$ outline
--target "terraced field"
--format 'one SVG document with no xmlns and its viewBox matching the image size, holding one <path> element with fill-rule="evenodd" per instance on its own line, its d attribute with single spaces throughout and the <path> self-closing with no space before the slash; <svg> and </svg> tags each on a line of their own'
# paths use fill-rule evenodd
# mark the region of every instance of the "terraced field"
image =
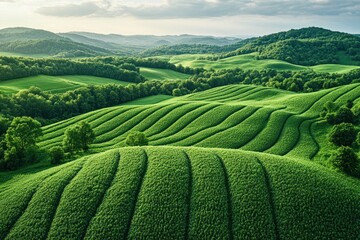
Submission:
<svg viewBox="0 0 360 240">
<path fill-rule="evenodd" d="M 257 53 L 252 53 L 250 54 L 245 54 L 227 58 L 218 60 L 219 61 L 201 60 L 205 57 L 211 56 L 212 55 L 200 54 L 186 54 L 182 55 L 172 56 L 165 58 L 174 64 L 181 64 L 188 67 L 197 68 L 213 69 L 217 70 L 222 69 L 227 69 L 240 68 L 244 70 L 248 70 L 255 69 L 259 70 L 268 69 L 274 69 L 280 71 L 297 71 L 306 70 L 310 68 L 317 72 L 341 73 L 345 73 L 350 71 L 354 69 L 359 69 L 360 67 L 352 65 L 330 64 L 319 65 L 311 67 L 302 66 L 289 63 L 284 61 L 278 60 L 274 60 L 270 59 L 260 60 L 256 59 Z"/>
<path fill-rule="evenodd" d="M 14 79 L 5 81 L 0 81 L 0 91 L 6 93 L 15 93 L 23 89 L 27 89 L 34 85 L 44 91 L 47 91 L 55 93 L 60 93 L 75 89 L 84 86 L 94 85 L 113 84 L 127 85 L 131 83 L 107 78 L 96 77 L 92 76 L 70 75 L 66 76 L 53 76 L 41 75 L 39 76 L 22 78 L 18 79 Z"/>
<path fill-rule="evenodd" d="M 319 113 L 327 101 L 334 101 L 338 103 L 344 103 L 348 100 L 360 100 L 360 83 L 344 86 L 312 93 L 294 93 L 270 88 L 241 85 L 232 85 L 218 88 L 203 92 L 146 105 L 124 105 L 100 110 L 72 118 L 43 128 L 45 134 L 40 143 L 40 147 L 47 148 L 61 144 L 64 132 L 67 127 L 83 119 L 90 123 L 96 134 L 96 139 L 92 147 L 92 151 L 99 152 L 126 145 L 124 141 L 128 133 L 135 130 L 144 132 L 152 145 L 196 146 L 201 147 L 240 149 L 308 159 L 312 159 L 318 152 L 323 143 L 327 141 L 326 137 L 315 132 L 313 127 L 319 120 Z"/>
<path fill-rule="evenodd" d="M 27 176 L 16 182 L 5 182 L 6 190 L 0 192 L 0 239 L 179 239 L 200 239 L 207 236 L 217 239 L 315 239 L 320 236 L 325 239 L 356 239 L 360 233 L 360 183 L 350 178 L 336 173 L 310 162 L 271 156 L 267 154 L 228 150 L 192 148 L 157 147 L 135 148 L 116 149 Z"/>
</svg>

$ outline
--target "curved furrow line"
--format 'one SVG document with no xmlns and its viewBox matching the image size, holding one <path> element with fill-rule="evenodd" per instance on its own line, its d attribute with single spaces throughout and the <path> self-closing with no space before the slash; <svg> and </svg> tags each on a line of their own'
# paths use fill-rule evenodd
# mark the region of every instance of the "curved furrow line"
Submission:
<svg viewBox="0 0 360 240">
<path fill-rule="evenodd" d="M 149 140 L 152 142 L 157 140 L 163 138 L 176 134 L 179 131 L 184 128 L 188 125 L 195 119 L 199 117 L 205 113 L 206 112 L 218 106 L 217 104 L 206 104 L 202 106 L 180 117 L 177 121 L 173 122 L 169 127 L 162 132 L 160 133 L 149 137 Z"/>
<path fill-rule="evenodd" d="M 219 124 L 224 121 L 227 117 L 237 111 L 238 107 L 228 106 L 224 106 L 220 105 L 210 110 L 202 115 L 198 118 L 193 120 L 190 124 L 175 134 L 171 136 L 154 141 L 153 144 L 159 145 L 164 144 L 168 145 L 182 140 L 185 138 L 190 137 L 200 131 Z"/>
<path fill-rule="evenodd" d="M 347 92 L 346 94 L 342 95 L 338 96 L 338 98 L 334 99 L 333 102 L 336 102 L 341 104 L 345 104 L 347 100 L 351 100 L 353 101 L 360 97 L 359 90 L 358 88 L 360 88 L 360 84 L 356 84 L 354 88 Z M 347 95 L 353 96 L 349 99 L 350 98 L 344 99 L 341 98 L 345 98 L 345 97 Z"/>
<path fill-rule="evenodd" d="M 114 177 L 117 167 L 118 161 L 117 157 L 118 151 L 110 151 L 96 156 L 89 157 L 81 170 L 71 182 L 64 190 L 59 203 L 48 234 L 48 239 L 82 239 L 90 220 L 94 216 L 100 201 L 104 195 L 108 186 L 110 185 Z"/>
<path fill-rule="evenodd" d="M 250 140 L 254 133 L 258 132 L 261 127 L 265 124 L 262 120 L 264 115 L 268 118 L 271 113 L 277 109 L 261 108 L 258 110 L 248 118 L 242 122 L 240 124 L 214 135 L 199 142 L 196 146 L 203 147 L 211 147 L 234 148 L 238 148 Z"/>
<path fill-rule="evenodd" d="M 229 85 L 225 85 L 227 86 L 222 86 L 208 89 L 204 91 L 195 93 L 192 93 L 188 95 L 183 96 L 182 98 L 192 100 L 194 100 L 191 98 L 195 97 L 195 100 L 199 100 L 198 99 L 197 97 L 202 98 L 207 97 L 207 96 L 212 94 L 215 93 L 215 94 L 222 91 L 225 91 L 233 86 Z"/>
<path fill-rule="evenodd" d="M 216 89 L 217 89 L 216 93 L 212 93 L 216 91 L 208 92 L 209 90 L 206 91 L 199 97 L 198 98 L 196 94 L 194 97 L 188 98 L 185 100 L 198 101 L 206 101 L 212 98 L 216 98 L 216 97 L 228 94 L 232 92 L 238 91 L 236 90 L 238 89 L 234 89 L 234 85 L 230 85 L 225 87 L 215 88 Z"/>
<path fill-rule="evenodd" d="M 135 107 L 137 108 L 130 108 L 129 111 L 124 112 L 127 114 L 125 116 L 121 115 L 118 115 L 118 116 L 107 121 L 102 122 L 100 125 L 94 128 L 94 133 L 95 131 L 96 136 L 102 136 L 107 134 L 112 131 L 120 125 L 126 122 L 127 121 L 129 121 L 129 119 L 134 118 L 141 114 L 142 112 L 146 110 L 144 107 L 138 107 L 140 108 Z"/>
<path fill-rule="evenodd" d="M 144 132 L 148 137 L 156 135 L 163 132 L 165 130 L 179 118 L 179 116 L 183 116 L 188 113 L 198 108 L 203 105 L 201 105 L 192 103 L 186 103 L 178 108 L 177 111 L 172 111 L 165 117 L 153 125 L 148 129 Z"/>
<path fill-rule="evenodd" d="M 300 130 L 301 134 L 299 140 L 295 146 L 289 152 L 285 154 L 286 156 L 307 158 L 310 159 L 313 154 L 317 152 L 317 146 L 313 138 L 311 137 L 310 128 L 313 122 L 313 120 L 306 120 L 302 122 L 300 126 Z"/>
<path fill-rule="evenodd" d="M 225 164 L 223 160 L 218 154 L 214 153 L 215 157 L 216 157 L 220 164 L 224 175 L 224 179 L 227 196 L 227 207 L 228 225 L 229 239 L 232 240 L 234 239 L 233 220 L 233 207 L 232 196 L 230 186 L 229 174 L 226 168 Z"/>
<path fill-rule="evenodd" d="M 7 239 L 46 239 L 49 230 L 64 188 L 68 185 L 81 169 L 85 161 L 80 161 L 82 162 L 67 167 L 61 170 L 46 181 L 46 183 L 39 188 L 30 202 L 28 207 L 24 213 L 19 219 L 12 230 L 6 238 Z"/>
<path fill-rule="evenodd" d="M 89 123 L 90 123 L 93 129 L 100 125 L 106 121 L 100 122 L 100 119 L 104 120 L 104 118 L 108 120 L 109 118 L 125 112 L 129 110 L 131 109 L 126 109 L 125 111 L 121 108 L 114 110 L 113 112 L 113 110 L 102 112 L 102 111 L 88 118 L 84 118 L 83 120 L 85 120 Z M 66 129 L 67 128 L 63 127 L 62 128 L 48 134 L 43 135 L 47 138 L 41 139 L 39 145 L 43 145 L 44 141 L 46 143 L 50 143 L 59 142 L 60 138 L 62 138 Z M 69 126 L 71 125 L 66 125 Z"/>
<path fill-rule="evenodd" d="M 250 141 L 260 134 L 261 131 L 263 131 L 264 127 L 265 129 L 272 113 L 273 113 L 279 110 L 273 109 L 266 113 L 265 117 L 262 118 L 261 121 L 262 124 L 255 124 L 257 128 L 256 130 L 252 132 L 252 134 L 247 136 L 246 140 L 242 141 L 236 148 L 238 148 L 238 149 L 245 145 Z"/>
<path fill-rule="evenodd" d="M 301 112 L 295 114 L 289 117 L 283 126 L 281 133 L 276 141 L 273 145 L 268 148 L 262 151 L 278 155 L 284 155 L 293 149 L 298 142 L 300 137 L 300 124 L 304 121 L 308 119 L 308 117 L 304 117 L 311 109 L 317 107 L 318 103 L 328 100 L 325 98 L 331 98 L 331 95 L 338 93 L 335 91 L 340 89 L 339 87 L 334 91 L 329 91 L 323 95 L 314 100 L 311 105 L 310 105 L 305 109 Z"/>
<path fill-rule="evenodd" d="M 142 109 L 138 112 L 132 117 L 126 116 L 126 118 L 124 117 L 125 122 L 124 120 L 122 123 L 118 124 L 112 124 L 111 128 L 112 129 L 102 134 L 98 135 L 97 136 L 94 145 L 113 139 L 113 136 L 118 136 L 120 132 L 125 133 L 126 129 L 135 125 L 136 125 L 143 120 L 148 117 L 165 107 L 165 105 L 163 106 L 158 105 L 146 109 L 146 108 L 142 111 L 141 112 Z"/>
<path fill-rule="evenodd" d="M 316 151 L 314 151 L 314 152 L 310 157 L 311 160 L 315 157 L 320 150 L 320 146 L 318 142 L 317 142 L 315 137 L 312 131 L 312 128 L 315 123 L 319 121 L 313 121 L 310 125 L 309 127 L 309 131 L 310 135 L 313 140 L 313 141 L 316 145 Z"/>
<path fill-rule="evenodd" d="M 202 100 L 209 101 L 216 101 L 225 97 L 230 97 L 236 94 L 237 94 L 245 92 L 250 89 L 252 89 L 255 87 L 249 86 L 244 87 L 243 85 L 229 85 L 232 87 L 229 87 L 226 91 L 220 92 L 216 94 L 208 94 L 207 97 L 202 99 Z"/>
<path fill-rule="evenodd" d="M 279 109 L 279 110 L 272 112 L 270 117 L 269 120 L 264 128 L 251 140 L 240 148 L 240 149 L 244 150 L 248 150 L 252 151 L 261 152 L 275 144 L 279 137 L 285 124 L 288 119 L 288 118 L 292 116 L 292 114 L 285 111 L 281 111 L 284 109 Z"/>
<path fill-rule="evenodd" d="M 84 239 L 85 236 L 91 222 L 94 217 L 95 217 L 99 210 L 100 206 L 102 203 L 111 186 L 113 185 L 116 174 L 117 171 L 120 163 L 120 155 L 118 151 L 116 151 L 115 158 L 116 158 L 115 163 L 111 172 L 111 179 L 106 184 L 103 192 L 100 196 L 95 206 L 95 208 L 85 227 L 83 233 L 82 237 L 79 239 Z"/>
<path fill-rule="evenodd" d="M 275 238 L 276 240 L 280 240 L 279 224 L 278 223 L 277 217 L 275 204 L 275 200 L 273 194 L 273 190 L 269 174 L 264 165 L 260 160 L 260 159 L 256 157 L 256 160 L 262 170 L 265 182 L 266 187 L 268 191 L 267 192 L 268 199 L 271 211 L 275 235 Z"/>
<path fill-rule="evenodd" d="M 149 161 L 147 153 L 144 149 L 143 151 L 145 158 L 145 168 L 144 166 L 143 171 L 141 174 L 140 180 L 138 183 L 135 193 L 135 199 L 134 203 L 131 208 L 129 221 L 126 227 L 124 232 L 124 236 L 126 236 L 126 239 L 129 239 L 129 236 L 131 223 L 134 217 L 136 208 L 136 204 L 138 201 L 139 196 L 144 180 L 148 168 L 149 162 Z"/>
<path fill-rule="evenodd" d="M 149 114 L 143 113 L 144 117 L 142 116 L 131 119 L 118 127 L 115 129 L 120 129 L 115 132 L 116 131 L 112 131 L 107 134 L 102 138 L 97 138 L 96 142 L 92 145 L 95 146 L 104 143 L 108 143 L 110 144 L 115 141 L 120 143 L 120 141 L 123 137 L 122 135 L 132 130 L 143 131 L 149 127 L 155 122 L 159 119 L 163 117 L 164 114 L 166 114 L 171 111 L 180 106 L 176 104 L 172 104 L 170 105 L 164 105 L 158 108 L 154 111 Z"/>
<path fill-rule="evenodd" d="M 103 110 L 101 109 L 102 110 L 97 110 L 95 113 L 93 112 L 86 113 L 78 116 L 73 117 L 69 119 L 52 124 L 48 125 L 43 127 L 43 132 L 46 133 L 56 131 L 72 124 L 85 119 L 91 116 L 96 115 L 101 115 L 101 114 Z M 108 110 L 111 111 L 111 109 Z"/>
<path fill-rule="evenodd" d="M 192 167 L 190 158 L 186 151 L 182 151 L 186 159 L 188 170 L 189 179 L 187 189 L 188 187 L 188 195 L 186 200 L 187 204 L 186 216 L 185 223 L 185 235 L 184 239 L 188 240 L 189 238 L 190 240 L 190 224 L 191 202 L 191 198 L 193 190 L 192 186 L 193 186 Z"/>
<path fill-rule="evenodd" d="M 297 127 L 296 129 L 296 133 L 292 133 L 292 138 L 296 137 L 296 141 L 295 142 L 294 140 L 292 145 L 290 140 L 286 142 L 289 143 L 288 149 L 283 147 L 281 151 L 279 146 L 278 150 L 273 150 L 273 153 L 275 153 L 282 156 L 287 154 L 293 149 L 294 149 L 299 142 L 301 137 L 302 133 L 300 129 L 302 124 L 306 121 L 310 119 L 306 118 L 304 119 L 303 120 L 302 115 L 306 115 L 307 111 L 299 115 L 299 121 L 296 122 Z M 335 101 L 341 97 L 343 97 L 349 94 L 351 94 L 351 91 L 357 88 L 359 86 L 348 86 L 345 88 L 339 88 L 336 90 L 325 95 L 323 96 L 329 98 L 330 98 L 334 97 L 330 95 L 337 94 L 339 94 L 336 92 L 341 91 L 341 93 L 340 94 L 335 96 L 331 101 Z M 324 101 L 322 97 L 320 100 L 315 103 L 320 105 L 319 101 Z M 297 115 L 292 117 L 297 118 Z M 324 105 L 322 104 L 321 108 Z M 349 90 L 348 88 L 350 88 L 350 92 Z M 319 114 L 319 112 L 316 113 Z"/>
<path fill-rule="evenodd" d="M 19 210 L 19 213 L 14 216 L 14 213 L 11 217 L 10 222 L 7 222 L 6 225 L 6 229 L 2 229 L 2 230 L 0 233 L 0 239 L 5 239 L 5 238 L 11 231 L 14 227 L 16 223 L 24 213 L 27 209 L 35 194 L 40 187 L 44 184 L 45 184 L 46 180 L 60 171 L 62 169 L 60 169 L 56 171 L 51 173 L 42 179 L 32 190 L 27 198 L 24 202 L 26 202 L 23 207 Z"/>
<path fill-rule="evenodd" d="M 225 98 L 223 98 L 217 101 L 222 102 L 231 102 L 238 101 L 244 98 L 252 95 L 253 94 L 266 90 L 266 89 L 259 88 L 257 87 L 253 87 L 252 89 L 247 91 L 239 96 L 233 96 Z"/>
<path fill-rule="evenodd" d="M 213 97 L 209 97 L 209 98 L 205 100 L 209 101 L 226 102 L 231 98 L 238 97 L 240 97 L 237 95 L 242 94 L 248 94 L 248 92 L 252 91 L 257 88 L 253 86 L 248 86 L 250 87 L 243 88 L 233 87 L 233 91 L 229 91 L 229 92 L 225 94 L 221 94 L 217 96 Z"/>
<path fill-rule="evenodd" d="M 255 110 L 255 108 L 240 106 L 239 105 L 239 109 L 235 112 L 230 115 L 219 124 L 202 130 L 193 135 L 183 139 L 183 140 L 176 142 L 176 145 L 183 146 L 191 146 L 196 144 L 201 141 L 205 138 L 222 131 L 230 127 L 232 127 L 238 124 L 252 114 Z"/>
</svg>

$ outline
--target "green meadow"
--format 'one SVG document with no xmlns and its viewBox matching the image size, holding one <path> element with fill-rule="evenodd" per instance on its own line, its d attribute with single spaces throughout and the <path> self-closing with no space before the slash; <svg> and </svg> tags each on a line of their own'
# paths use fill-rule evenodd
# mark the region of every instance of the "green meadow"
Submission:
<svg viewBox="0 0 360 240">
<path fill-rule="evenodd" d="M 54 93 L 60 93 L 75 89 L 79 87 L 92 85 L 113 84 L 127 85 L 131 83 L 107 78 L 96 77 L 92 76 L 73 75 L 61 76 L 55 76 L 41 75 L 39 76 L 29 77 L 17 79 L 8 80 L 0 82 L 0 91 L 7 93 L 15 93 L 23 89 L 27 89 L 33 86 L 37 87 L 44 91 L 48 91 Z"/>
<path fill-rule="evenodd" d="M 146 78 L 150 80 L 185 80 L 191 76 L 186 74 L 181 73 L 171 70 L 167 69 L 147 68 L 142 67 L 141 69 L 140 67 L 140 74 Z"/>
<path fill-rule="evenodd" d="M 196 54 L 187 54 L 175 56 L 165 57 L 163 58 L 170 60 L 171 63 L 176 64 L 181 64 L 190 67 L 195 68 L 216 69 L 214 70 L 227 69 L 240 68 L 244 70 L 250 70 L 255 69 L 259 70 L 268 69 L 274 69 L 280 71 L 300 71 L 310 69 L 312 69 L 317 72 L 341 73 L 345 73 L 355 69 L 359 69 L 360 66 L 349 65 L 331 64 L 325 64 L 309 67 L 298 65 L 292 64 L 284 61 L 278 60 L 270 60 L 272 59 L 260 60 L 256 59 L 257 53 L 253 53 L 249 54 L 245 54 L 227 58 L 221 59 L 215 61 L 209 60 L 204 60 L 204 58 L 213 56 L 212 55 Z"/>
</svg>

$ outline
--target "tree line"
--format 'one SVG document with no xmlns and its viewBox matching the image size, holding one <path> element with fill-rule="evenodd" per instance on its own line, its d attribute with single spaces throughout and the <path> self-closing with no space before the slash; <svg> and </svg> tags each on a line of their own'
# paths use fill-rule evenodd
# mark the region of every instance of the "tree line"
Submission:
<svg viewBox="0 0 360 240">
<path fill-rule="evenodd" d="M 298 92 L 310 92 L 352 83 L 360 82 L 360 70 L 355 70 L 345 74 L 316 73 L 312 71 L 292 72 L 285 72 L 273 70 L 261 70 L 263 71 L 252 70 L 244 71 L 240 69 L 233 69 L 231 70 L 209 71 L 204 71 L 194 75 L 187 80 L 171 81 L 147 81 L 135 84 L 125 86 L 112 84 L 82 87 L 74 90 L 63 93 L 54 94 L 42 91 L 38 88 L 32 86 L 30 89 L 22 90 L 15 94 L 10 95 L 0 94 L 0 114 L 7 116 L 29 116 L 42 121 L 51 120 L 60 120 L 101 108 L 113 106 L 140 98 L 159 94 L 179 96 L 206 90 L 212 88 L 236 83 L 251 84 L 272 87 Z"/>
</svg>

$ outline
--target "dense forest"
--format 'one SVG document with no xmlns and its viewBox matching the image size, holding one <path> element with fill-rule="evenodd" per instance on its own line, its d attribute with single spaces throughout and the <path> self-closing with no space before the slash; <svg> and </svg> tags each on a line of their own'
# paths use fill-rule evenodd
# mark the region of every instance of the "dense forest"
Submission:
<svg viewBox="0 0 360 240">
<path fill-rule="evenodd" d="M 243 42 L 240 42 L 235 44 L 222 46 L 211 45 L 201 44 L 186 44 L 172 45 L 168 46 L 166 45 L 154 48 L 148 49 L 140 53 L 141 56 L 146 57 L 152 56 L 169 55 L 192 54 L 207 54 L 220 53 L 224 53 L 236 50 L 237 49 L 244 45 Z"/>
<path fill-rule="evenodd" d="M 308 66 L 329 63 L 342 63 L 338 53 L 342 54 L 347 58 L 360 64 L 360 38 L 350 34 L 342 33 L 314 27 L 306 28 L 273 34 L 258 38 L 246 40 L 246 44 L 238 49 L 236 50 L 219 56 L 219 58 L 224 58 L 232 56 L 254 52 L 259 52 L 259 59 L 274 59 L 283 60 L 291 63 Z"/>
</svg>

